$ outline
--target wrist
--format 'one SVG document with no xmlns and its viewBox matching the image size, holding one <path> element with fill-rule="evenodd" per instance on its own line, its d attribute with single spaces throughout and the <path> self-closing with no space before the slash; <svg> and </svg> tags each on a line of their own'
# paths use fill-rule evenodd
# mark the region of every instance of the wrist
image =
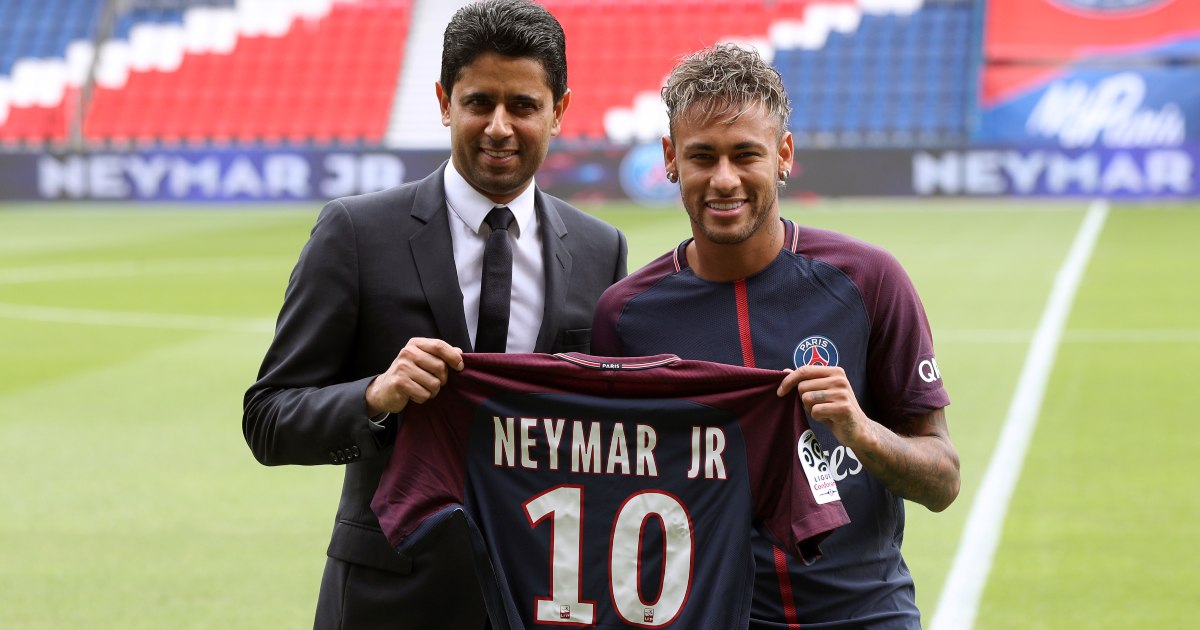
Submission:
<svg viewBox="0 0 1200 630">
<path fill-rule="evenodd" d="M 852 449 L 856 454 L 867 455 L 878 453 L 882 445 L 882 438 L 877 431 L 886 429 L 869 418 L 863 416 L 850 424 L 837 436 L 840 443 Z"/>
<path fill-rule="evenodd" d="M 366 416 L 374 421 L 375 418 L 383 416 L 390 412 L 383 402 L 377 375 L 368 385 L 365 391 L 364 396 L 365 410 Z"/>
</svg>

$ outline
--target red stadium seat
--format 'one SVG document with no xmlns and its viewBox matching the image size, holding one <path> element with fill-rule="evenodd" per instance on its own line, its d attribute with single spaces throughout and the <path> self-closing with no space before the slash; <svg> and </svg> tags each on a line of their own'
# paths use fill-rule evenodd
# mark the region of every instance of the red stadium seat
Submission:
<svg viewBox="0 0 1200 630">
<path fill-rule="evenodd" d="M 568 139 L 599 139 L 605 137 L 604 118 L 609 109 L 633 106 L 636 96 L 642 92 L 656 92 L 678 57 L 731 36 L 765 36 L 776 13 L 773 3 L 756 0 L 743 0 L 731 3 L 714 3 L 697 0 L 685 1 L 650 0 L 634 3 L 603 0 L 583 4 L 572 0 L 547 0 L 543 3 L 562 23 L 568 42 L 569 83 L 575 94 L 563 134 Z"/>
<path fill-rule="evenodd" d="M 411 4 L 409 0 L 371 0 L 357 3 L 335 2 L 329 14 L 318 20 L 296 19 L 284 36 L 242 36 L 230 53 L 185 53 L 183 63 L 173 72 L 130 74 L 130 81 L 120 89 L 97 88 L 84 121 L 85 138 L 94 142 L 144 140 L 199 142 L 287 142 L 382 141 L 402 60 Z M 335 102 L 332 95 L 355 93 L 353 106 Z M 134 121 L 125 112 L 138 112 Z"/>
</svg>

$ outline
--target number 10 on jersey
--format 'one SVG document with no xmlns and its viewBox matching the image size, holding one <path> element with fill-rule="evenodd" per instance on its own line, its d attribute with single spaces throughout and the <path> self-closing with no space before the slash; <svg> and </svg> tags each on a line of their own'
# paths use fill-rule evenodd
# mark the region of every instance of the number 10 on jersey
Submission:
<svg viewBox="0 0 1200 630">
<path fill-rule="evenodd" d="M 645 491 L 630 495 L 619 508 L 610 531 L 608 567 L 609 591 L 615 611 L 624 622 L 641 627 L 659 627 L 672 622 L 683 608 L 690 590 L 694 549 L 691 520 L 685 507 L 676 497 L 661 491 Z M 583 545 L 582 516 L 584 507 L 583 486 L 561 485 L 542 493 L 525 502 L 524 508 L 531 527 L 538 527 L 547 517 L 551 518 L 551 568 L 549 596 L 535 598 L 535 620 L 540 623 L 584 626 L 596 623 L 595 601 L 583 601 L 581 597 Z M 663 570 L 656 601 L 646 602 L 639 589 L 639 567 L 646 524 L 651 518 L 660 520 L 663 532 Z"/>
</svg>

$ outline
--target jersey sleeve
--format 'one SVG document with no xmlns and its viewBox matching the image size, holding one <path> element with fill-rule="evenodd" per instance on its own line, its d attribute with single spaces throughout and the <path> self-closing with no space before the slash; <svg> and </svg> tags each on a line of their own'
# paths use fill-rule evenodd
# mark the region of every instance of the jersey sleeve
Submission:
<svg viewBox="0 0 1200 630">
<path fill-rule="evenodd" d="M 799 396 L 777 397 L 772 389 L 749 399 L 757 401 L 751 409 L 742 413 L 742 431 L 745 436 L 754 513 L 767 533 L 783 548 L 807 564 L 821 557 L 819 543 L 837 528 L 849 522 L 823 451 L 808 423 Z"/>
<path fill-rule="evenodd" d="M 423 405 L 412 405 L 401 422 L 394 449 L 382 475 L 371 505 L 390 544 L 394 549 L 415 541 L 405 541 L 421 528 L 427 519 L 444 517 L 452 509 L 461 506 L 464 500 L 466 471 L 465 466 L 471 414 L 453 387 L 446 387 L 441 394 Z"/>
<path fill-rule="evenodd" d="M 867 305 L 871 321 L 871 328 L 867 359 L 868 372 L 878 404 L 879 421 L 891 426 L 903 418 L 923 414 L 947 406 L 950 401 L 937 366 L 930 324 L 913 282 L 897 260 L 890 254 L 882 251 L 878 254 L 876 286 L 866 293 Z"/>
<path fill-rule="evenodd" d="M 617 331 L 617 322 L 619 310 L 617 293 L 614 286 L 605 291 L 599 300 L 593 322 L 590 348 L 592 353 L 601 356 L 619 356 L 623 354 L 621 345 Z"/>
<path fill-rule="evenodd" d="M 801 254 L 846 274 L 857 287 L 870 323 L 867 357 L 867 374 L 875 402 L 872 417 L 886 426 L 894 427 L 905 419 L 947 406 L 950 401 L 943 385 L 936 361 L 931 330 L 925 310 L 911 279 L 895 256 L 883 248 L 827 230 L 805 227 L 801 241 L 803 245 Z"/>
<path fill-rule="evenodd" d="M 593 321 L 590 351 L 592 355 L 608 357 L 619 357 L 627 355 L 621 340 L 620 329 L 621 318 L 629 302 L 666 275 L 675 271 L 674 251 L 667 253 L 652 261 L 642 268 L 608 288 L 599 299 Z"/>
</svg>

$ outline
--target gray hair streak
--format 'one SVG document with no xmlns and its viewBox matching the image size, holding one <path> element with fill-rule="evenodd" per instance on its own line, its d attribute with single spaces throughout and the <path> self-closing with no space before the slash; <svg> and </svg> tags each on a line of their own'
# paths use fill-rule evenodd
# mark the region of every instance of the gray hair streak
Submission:
<svg viewBox="0 0 1200 630">
<path fill-rule="evenodd" d="M 732 124 L 749 111 L 759 106 L 770 116 L 778 120 L 780 136 L 786 131 L 791 112 L 791 106 L 779 72 L 763 60 L 757 51 L 732 44 L 716 44 L 686 56 L 678 62 L 661 91 L 662 98 L 667 107 L 670 130 L 673 138 L 677 121 L 684 117 L 699 124 L 714 121 L 724 124 Z"/>
</svg>

